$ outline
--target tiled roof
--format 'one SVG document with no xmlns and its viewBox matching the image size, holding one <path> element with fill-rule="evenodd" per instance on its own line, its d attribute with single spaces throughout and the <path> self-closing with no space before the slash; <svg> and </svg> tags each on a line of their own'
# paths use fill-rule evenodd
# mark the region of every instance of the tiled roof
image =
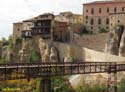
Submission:
<svg viewBox="0 0 125 92">
<path fill-rule="evenodd" d="M 95 1 L 93 2 L 83 4 L 83 5 L 96 4 L 101 4 L 114 3 L 125 3 L 125 1 Z"/>
</svg>

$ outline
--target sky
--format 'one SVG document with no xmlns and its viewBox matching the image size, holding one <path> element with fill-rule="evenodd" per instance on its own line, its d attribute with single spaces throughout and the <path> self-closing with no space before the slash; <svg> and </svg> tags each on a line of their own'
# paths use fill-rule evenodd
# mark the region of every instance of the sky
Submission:
<svg viewBox="0 0 125 92">
<path fill-rule="evenodd" d="M 74 13 L 82 14 L 83 9 L 82 4 L 85 3 L 95 1 L 93 0 L 0 0 L 0 40 L 2 37 L 6 37 L 6 38 L 13 33 L 13 23 L 18 22 L 23 20 L 28 19 L 41 14 L 44 13 L 53 12 L 54 14 L 58 14 L 60 12 L 66 11 L 70 11 Z"/>
</svg>

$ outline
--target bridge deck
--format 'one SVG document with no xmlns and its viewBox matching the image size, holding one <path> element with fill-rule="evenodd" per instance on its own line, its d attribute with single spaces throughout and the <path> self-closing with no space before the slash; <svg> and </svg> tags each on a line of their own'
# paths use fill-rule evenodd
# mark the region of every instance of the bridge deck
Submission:
<svg viewBox="0 0 125 92">
<path fill-rule="evenodd" d="M 125 64 L 118 64 L 115 62 L 86 62 L 74 63 L 68 62 L 70 63 L 23 63 L 7 64 L 0 64 L 0 80 L 7 80 L 22 79 L 26 78 L 31 79 L 29 78 L 46 77 L 61 76 L 68 75 L 82 74 L 99 73 L 111 73 L 116 72 L 125 71 Z"/>
</svg>

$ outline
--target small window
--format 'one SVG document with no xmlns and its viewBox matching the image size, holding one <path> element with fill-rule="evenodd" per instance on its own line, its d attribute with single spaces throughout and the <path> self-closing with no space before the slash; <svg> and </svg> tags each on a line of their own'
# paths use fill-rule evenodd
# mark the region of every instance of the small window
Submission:
<svg viewBox="0 0 125 92">
<path fill-rule="evenodd" d="M 120 21 L 121 20 L 118 20 L 118 24 Z"/>
<path fill-rule="evenodd" d="M 18 30 L 19 31 L 20 31 L 19 27 Z"/>
<path fill-rule="evenodd" d="M 86 21 L 86 25 L 88 22 L 89 21 Z"/>
<path fill-rule="evenodd" d="M 99 13 L 101 13 L 101 8 L 99 8 Z"/>
<path fill-rule="evenodd" d="M 91 27 L 91 30 L 93 30 L 93 27 Z"/>
<path fill-rule="evenodd" d="M 110 10 L 108 9 L 110 8 L 107 8 L 107 12 L 108 14 Z"/>
<path fill-rule="evenodd" d="M 85 11 L 88 12 L 88 10 Z"/>
<path fill-rule="evenodd" d="M 107 17 L 106 22 L 106 24 L 109 24 L 109 19 Z"/>
<path fill-rule="evenodd" d="M 101 24 L 101 19 L 98 19 L 98 24 Z"/>
<path fill-rule="evenodd" d="M 94 14 L 94 8 L 91 9 L 91 14 Z"/>
<path fill-rule="evenodd" d="M 86 19 L 88 19 L 88 16 L 86 16 Z"/>
<path fill-rule="evenodd" d="M 94 24 L 94 20 L 92 19 L 91 18 L 91 23 L 89 24 L 93 25 Z"/>
<path fill-rule="evenodd" d="M 125 9 L 125 7 L 122 7 L 122 11 L 124 11 Z"/>
<path fill-rule="evenodd" d="M 115 7 L 114 10 L 114 12 L 117 12 L 117 7 Z"/>
</svg>

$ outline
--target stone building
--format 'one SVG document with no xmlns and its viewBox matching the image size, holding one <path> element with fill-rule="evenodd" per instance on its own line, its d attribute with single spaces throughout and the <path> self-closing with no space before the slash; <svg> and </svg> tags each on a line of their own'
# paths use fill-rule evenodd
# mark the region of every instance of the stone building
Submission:
<svg viewBox="0 0 125 92">
<path fill-rule="evenodd" d="M 34 23 L 32 21 L 35 19 L 27 19 L 29 20 L 24 20 L 23 23 L 23 29 L 21 35 L 21 36 L 25 36 L 25 32 L 27 36 L 28 35 L 31 36 L 31 32 L 33 27 L 34 27 Z"/>
<path fill-rule="evenodd" d="M 69 36 L 68 27 L 69 27 L 68 23 L 63 21 L 59 21 L 55 19 L 55 15 L 54 15 L 50 13 L 45 13 L 43 14 L 38 16 L 33 18 L 33 19 L 26 21 L 28 20 L 22 22 L 24 22 L 23 24 L 23 28 L 24 28 L 22 32 L 22 36 L 25 38 L 29 37 L 33 37 L 38 36 L 44 39 L 50 39 L 56 41 L 63 41 L 61 42 L 69 41 Z M 29 28 L 28 26 L 29 24 Z"/>
<path fill-rule="evenodd" d="M 125 13 L 114 13 L 116 14 L 113 13 L 109 15 L 111 16 L 109 17 L 110 21 L 110 34 L 107 40 L 105 51 L 108 53 L 117 55 L 121 56 L 125 56 L 125 20 L 124 22 L 125 17 Z"/>
<path fill-rule="evenodd" d="M 22 36 L 25 37 L 32 37 L 32 34 L 31 33 L 35 34 L 33 35 L 37 34 L 43 37 L 44 38 L 51 38 L 51 34 L 53 34 L 49 32 L 52 32 L 53 28 L 53 23 L 55 19 L 54 20 L 55 16 L 54 15 L 49 13 L 45 13 L 45 14 L 40 15 L 30 19 L 22 21 L 22 22 L 13 23 L 13 34 L 14 44 L 17 38 L 21 38 Z M 63 21 L 62 23 L 64 23 Z"/>
<path fill-rule="evenodd" d="M 67 22 L 65 22 L 55 21 L 54 24 L 53 39 L 55 41 L 68 42 L 69 42 L 70 38 L 69 37 L 70 32 L 69 31 L 69 26 Z"/>
<path fill-rule="evenodd" d="M 34 23 L 34 27 L 32 27 L 32 33 L 34 36 L 39 35 L 44 39 L 50 39 L 52 35 L 51 35 L 53 31 L 53 27 L 52 29 L 54 19 L 54 15 L 49 13 L 45 13 L 45 14 L 40 15 L 37 17 L 36 17 L 34 21 L 31 21 Z"/>
<path fill-rule="evenodd" d="M 116 28 L 117 25 L 121 25 L 125 26 L 125 13 L 111 13 L 109 16 L 110 22 L 110 26 L 109 24 L 110 30 L 113 30 L 115 26 Z"/>
<path fill-rule="evenodd" d="M 79 23 L 83 23 L 83 16 L 79 14 L 74 14 L 71 12 L 61 12 L 60 14 L 55 16 L 55 20 L 63 22 L 66 22 L 71 25 L 74 24 Z"/>
<path fill-rule="evenodd" d="M 83 9 L 84 21 L 84 25 L 87 27 L 88 31 L 91 31 L 95 33 L 101 30 L 102 28 L 108 31 L 109 29 L 109 20 L 110 22 L 109 18 L 109 14 L 112 13 L 121 13 L 125 12 L 125 2 L 121 1 L 94 1 L 96 2 L 87 3 L 83 4 Z"/>
<path fill-rule="evenodd" d="M 23 33 L 26 31 L 31 31 L 31 29 L 34 25 L 32 22 L 33 19 L 27 19 L 29 20 L 20 21 L 22 22 L 13 23 L 13 34 L 14 44 L 17 38 L 22 38 Z"/>
<path fill-rule="evenodd" d="M 23 22 L 16 22 L 18 23 L 13 23 L 13 38 L 14 44 L 17 38 L 21 38 L 21 36 L 23 28 Z"/>
</svg>

